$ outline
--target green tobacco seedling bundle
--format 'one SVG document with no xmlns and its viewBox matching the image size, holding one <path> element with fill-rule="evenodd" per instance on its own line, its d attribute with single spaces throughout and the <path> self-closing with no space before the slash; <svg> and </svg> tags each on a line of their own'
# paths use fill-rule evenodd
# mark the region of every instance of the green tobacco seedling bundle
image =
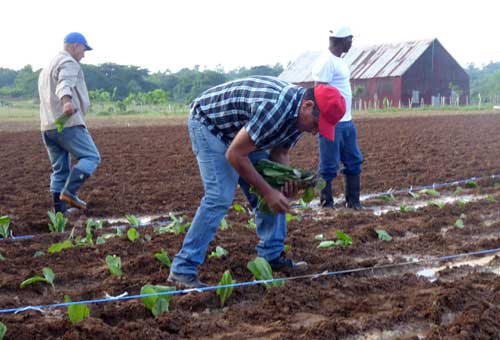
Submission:
<svg viewBox="0 0 500 340">
<path fill-rule="evenodd" d="M 326 183 L 314 173 L 309 171 L 305 171 L 300 169 L 294 168 L 278 163 L 266 159 L 262 159 L 256 162 L 255 167 L 256 169 L 269 184 L 275 189 L 279 189 L 287 182 L 291 181 L 297 183 L 299 188 L 304 189 L 304 192 L 301 198 L 304 202 L 309 203 L 314 197 L 314 193 L 320 191 L 325 187 Z M 251 192 L 253 192 L 258 198 L 258 208 L 265 211 L 271 211 L 262 197 L 252 188 Z"/>
</svg>

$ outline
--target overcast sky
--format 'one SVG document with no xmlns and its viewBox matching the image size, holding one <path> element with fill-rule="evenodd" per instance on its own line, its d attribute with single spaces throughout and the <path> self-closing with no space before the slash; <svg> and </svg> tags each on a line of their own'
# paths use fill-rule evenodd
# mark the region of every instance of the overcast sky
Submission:
<svg viewBox="0 0 500 340">
<path fill-rule="evenodd" d="M 30 63 L 36 70 L 45 66 L 61 47 L 63 38 L 68 32 L 77 31 L 83 33 L 94 50 L 86 53 L 83 63 L 96 64 L 107 62 L 144 67 L 154 72 L 168 70 L 175 72 L 184 67 L 214 68 L 221 63 L 226 71 L 243 66 L 272 65 L 278 62 L 284 65 L 298 57 L 302 52 L 327 48 L 327 31 L 348 24 L 355 35 L 353 44 L 359 46 L 433 38 L 437 38 L 463 67 L 472 62 L 479 66 L 500 60 L 500 45 L 498 38 L 500 31 L 500 0 L 455 1 L 425 0 L 414 1 L 394 0 L 323 1 L 311 0 L 212 0 L 208 1 L 180 0 L 173 1 L 157 0 L 88 0 L 82 1 L 42 0 L 2 0 L 0 7 L 0 66 L 17 70 Z"/>
</svg>

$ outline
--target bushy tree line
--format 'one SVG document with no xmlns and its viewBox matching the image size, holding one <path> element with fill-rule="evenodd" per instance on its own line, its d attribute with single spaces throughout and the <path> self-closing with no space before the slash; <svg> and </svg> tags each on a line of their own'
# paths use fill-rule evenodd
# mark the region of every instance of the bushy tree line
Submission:
<svg viewBox="0 0 500 340">
<path fill-rule="evenodd" d="M 168 101 L 179 103 L 188 103 L 205 90 L 230 80 L 252 75 L 264 75 L 277 76 L 283 71 L 283 67 L 280 63 L 273 66 L 259 66 L 247 68 L 244 67 L 226 72 L 220 67 L 215 70 L 201 70 L 198 65 L 192 69 L 184 68 L 174 73 L 168 70 L 161 72 L 152 73 L 147 69 L 134 66 L 129 66 L 107 63 L 96 66 L 83 64 L 84 72 L 91 98 L 98 102 L 120 101 L 126 104 L 162 104 Z M 0 67 L 0 97 L 21 98 L 34 98 L 38 97 L 37 88 L 37 81 L 40 70 L 35 71 L 28 65 L 18 71 Z"/>
<path fill-rule="evenodd" d="M 466 70 L 470 78 L 470 96 L 476 101 L 480 94 L 483 103 L 492 103 L 498 104 L 500 97 L 500 62 L 492 63 L 492 62 L 481 68 L 476 67 L 473 63 L 467 66 Z"/>
</svg>

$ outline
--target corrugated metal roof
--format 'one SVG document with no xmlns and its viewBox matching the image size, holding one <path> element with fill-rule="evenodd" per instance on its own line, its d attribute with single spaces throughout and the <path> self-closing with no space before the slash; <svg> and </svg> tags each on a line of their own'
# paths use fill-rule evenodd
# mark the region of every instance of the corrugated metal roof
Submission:
<svg viewBox="0 0 500 340">
<path fill-rule="evenodd" d="M 393 77 L 402 76 L 406 71 L 424 52 L 432 43 L 435 39 L 426 39 L 428 40 L 411 41 L 394 44 L 386 44 L 363 47 L 354 47 L 343 57 L 350 66 L 351 74 L 351 79 L 366 79 L 378 77 Z M 312 68 L 316 60 L 321 52 L 316 51 L 304 53 L 284 71 L 279 77 L 284 80 L 295 83 L 313 81 L 311 74 Z"/>
</svg>

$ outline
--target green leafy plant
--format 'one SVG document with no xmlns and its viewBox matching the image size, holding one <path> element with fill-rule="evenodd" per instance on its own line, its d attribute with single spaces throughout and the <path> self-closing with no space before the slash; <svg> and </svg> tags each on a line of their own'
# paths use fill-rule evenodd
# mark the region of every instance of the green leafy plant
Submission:
<svg viewBox="0 0 500 340">
<path fill-rule="evenodd" d="M 184 234 L 189 227 L 190 226 L 190 222 L 184 222 L 185 218 L 184 216 L 180 217 L 175 216 L 174 214 L 170 213 L 169 216 L 172 220 L 168 225 L 155 228 L 155 232 L 161 234 L 165 233 Z"/>
<path fill-rule="evenodd" d="M 7 326 L 3 323 L 0 320 L 0 340 L 3 340 L 5 335 L 7 331 Z"/>
<path fill-rule="evenodd" d="M 287 244 L 285 244 L 284 247 L 284 251 L 287 252 L 291 249 L 291 246 Z"/>
<path fill-rule="evenodd" d="M 407 193 L 410 195 L 414 200 L 415 198 L 415 200 L 420 198 L 420 194 L 411 191 Z"/>
<path fill-rule="evenodd" d="M 238 203 L 234 203 L 232 207 L 233 207 L 233 210 L 237 211 L 235 212 L 246 214 L 247 212 L 245 208 L 246 207 L 244 207 Z"/>
<path fill-rule="evenodd" d="M 486 196 L 485 200 L 489 203 L 495 203 L 496 201 L 495 197 L 492 195 L 490 194 Z"/>
<path fill-rule="evenodd" d="M 136 228 L 131 228 L 127 230 L 127 238 L 132 242 L 133 242 L 140 237 L 140 233 L 138 232 Z"/>
<path fill-rule="evenodd" d="M 83 320 L 88 317 L 89 317 L 90 313 L 89 309 L 86 304 L 75 304 L 73 305 L 69 305 L 67 308 L 68 316 L 73 325 Z M 67 295 L 64 296 L 64 301 L 67 302 L 72 302 L 71 298 Z"/>
<path fill-rule="evenodd" d="M 469 188 L 479 188 L 479 186 L 476 181 L 472 180 L 466 182 L 466 186 Z"/>
<path fill-rule="evenodd" d="M 216 246 L 216 249 L 210 253 L 208 257 L 211 258 L 215 257 L 219 258 L 225 256 L 229 254 L 227 250 L 222 247 L 218 246 Z"/>
<path fill-rule="evenodd" d="M 39 282 L 44 282 L 50 284 L 52 287 L 53 291 L 55 291 L 54 281 L 55 275 L 51 268 L 47 267 L 42 268 L 43 276 L 43 277 L 39 275 L 36 275 L 29 278 L 25 280 L 20 284 L 20 288 L 23 288 L 29 285 Z"/>
<path fill-rule="evenodd" d="M 460 195 L 465 189 L 463 187 L 459 186 L 457 186 L 454 192 L 454 195 Z"/>
<path fill-rule="evenodd" d="M 376 232 L 379 239 L 385 241 L 391 241 L 392 239 L 388 232 L 382 229 L 376 229 L 375 232 Z"/>
<path fill-rule="evenodd" d="M 299 200 L 299 204 L 301 209 L 305 209 L 309 208 L 309 203 L 311 202 L 305 202 L 301 197 Z"/>
<path fill-rule="evenodd" d="M 1 262 L 5 261 L 5 257 L 0 253 L 0 262 Z"/>
<path fill-rule="evenodd" d="M 119 236 L 119 235 L 111 233 L 108 233 L 101 235 L 97 237 L 96 242 L 97 245 L 99 245 L 103 244 L 108 240 L 115 237 Z"/>
<path fill-rule="evenodd" d="M 225 217 L 223 217 L 220 223 L 219 229 L 222 230 L 226 230 L 230 229 L 231 226 L 230 225 L 227 221 Z"/>
<path fill-rule="evenodd" d="M 59 252 L 65 249 L 72 248 L 73 246 L 73 244 L 71 240 L 66 240 L 66 241 L 55 243 L 50 245 L 48 249 L 48 253 L 50 253 L 50 254 Z"/>
<path fill-rule="evenodd" d="M 66 225 L 68 221 L 68 218 L 65 218 L 63 214 L 60 212 L 54 213 L 50 211 L 48 213 L 51 223 L 48 224 L 49 230 L 49 231 L 53 233 L 58 232 L 64 232 L 65 230 Z"/>
<path fill-rule="evenodd" d="M 63 114 L 55 120 L 55 126 L 57 130 L 58 133 L 60 133 L 63 131 L 65 123 L 69 120 L 70 116 Z"/>
<path fill-rule="evenodd" d="M 111 274 L 119 277 L 123 275 L 123 273 L 121 269 L 121 259 L 119 256 L 113 255 L 108 255 L 105 259 Z"/>
<path fill-rule="evenodd" d="M 255 168 L 272 188 L 279 189 L 287 182 L 292 181 L 297 183 L 298 187 L 304 190 L 301 199 L 307 203 L 311 202 L 314 197 L 315 192 L 319 192 L 326 186 L 326 182 L 320 178 L 313 172 L 305 171 L 297 168 L 293 168 L 282 164 L 265 159 L 261 159 L 255 163 Z M 261 195 L 253 187 L 249 191 L 257 196 L 258 202 L 258 209 L 263 211 L 270 212 L 270 209 Z"/>
<path fill-rule="evenodd" d="M 404 204 L 403 204 L 401 205 L 400 206 L 400 212 L 404 213 L 416 211 L 414 210 L 416 209 L 410 206 L 408 206 Z"/>
<path fill-rule="evenodd" d="M 35 258 L 44 256 L 46 254 L 42 251 L 36 251 L 33 257 L 35 257 Z"/>
<path fill-rule="evenodd" d="M 254 276 L 256 280 L 273 280 L 272 269 L 267 260 L 260 257 L 258 257 L 253 260 L 248 262 L 247 267 Z M 263 283 L 266 288 L 275 287 L 281 287 L 285 284 L 283 280 L 278 280 L 276 281 Z"/>
<path fill-rule="evenodd" d="M 228 298 L 230 297 L 233 291 L 234 287 L 222 287 L 216 289 L 216 293 L 219 298 L 220 302 L 220 306 L 223 307 Z M 229 270 L 226 270 L 222 276 L 222 277 L 218 285 L 220 286 L 227 285 L 231 285 L 235 283 Z"/>
<path fill-rule="evenodd" d="M 171 261 L 169 257 L 167 252 L 163 249 L 159 252 L 154 254 L 154 257 L 163 264 L 169 268 L 171 267 Z"/>
<path fill-rule="evenodd" d="M 437 197 L 441 195 L 440 194 L 437 190 L 433 189 L 423 189 L 419 191 L 419 194 L 433 197 Z"/>
<path fill-rule="evenodd" d="M 142 300 L 145 305 L 150 312 L 156 317 L 161 314 L 169 311 L 169 304 L 172 298 L 172 295 L 153 295 L 151 296 L 143 297 Z M 151 285 L 147 284 L 142 287 L 140 293 L 141 295 L 146 294 L 155 294 L 167 292 L 171 291 L 175 291 L 176 287 L 169 286 L 155 285 Z"/>
<path fill-rule="evenodd" d="M 256 229 L 256 225 L 254 217 L 250 218 L 247 222 L 247 228 L 255 230 Z"/>
<path fill-rule="evenodd" d="M 459 218 L 459 219 L 456 220 L 454 224 L 454 227 L 456 227 L 460 229 L 463 229 L 465 226 L 464 221 L 466 217 L 466 215 L 465 214 L 461 214 Z"/>
<path fill-rule="evenodd" d="M 294 221 L 301 222 L 303 219 L 304 218 L 300 215 L 293 215 L 289 213 L 286 213 L 286 222 L 288 223 Z"/>
<path fill-rule="evenodd" d="M 396 199 L 393 194 L 394 193 L 387 193 L 389 194 L 384 194 L 379 196 L 379 198 L 387 202 L 392 202 L 396 201 Z"/>
<path fill-rule="evenodd" d="M 129 223 L 132 227 L 138 227 L 140 226 L 140 222 L 138 218 L 134 215 L 125 215 L 125 217 Z"/>
<path fill-rule="evenodd" d="M 0 219 L 0 235 L 3 239 L 7 239 L 10 235 L 10 228 L 11 218 L 8 216 L 1 216 Z"/>
<path fill-rule="evenodd" d="M 429 206 L 436 207 L 440 209 L 442 209 L 445 205 L 445 203 L 443 202 L 434 201 L 430 201 L 428 204 Z"/>
<path fill-rule="evenodd" d="M 328 248 L 336 246 L 347 247 L 351 245 L 352 245 L 352 238 L 348 235 L 344 233 L 341 231 L 337 230 L 336 233 L 337 239 L 335 240 L 322 240 L 318 246 L 318 248 Z"/>
<path fill-rule="evenodd" d="M 87 219 L 86 226 L 86 232 L 85 243 L 90 246 L 92 246 L 94 244 L 92 230 L 101 229 L 102 229 L 102 221 L 95 221 L 92 219 Z"/>
</svg>

